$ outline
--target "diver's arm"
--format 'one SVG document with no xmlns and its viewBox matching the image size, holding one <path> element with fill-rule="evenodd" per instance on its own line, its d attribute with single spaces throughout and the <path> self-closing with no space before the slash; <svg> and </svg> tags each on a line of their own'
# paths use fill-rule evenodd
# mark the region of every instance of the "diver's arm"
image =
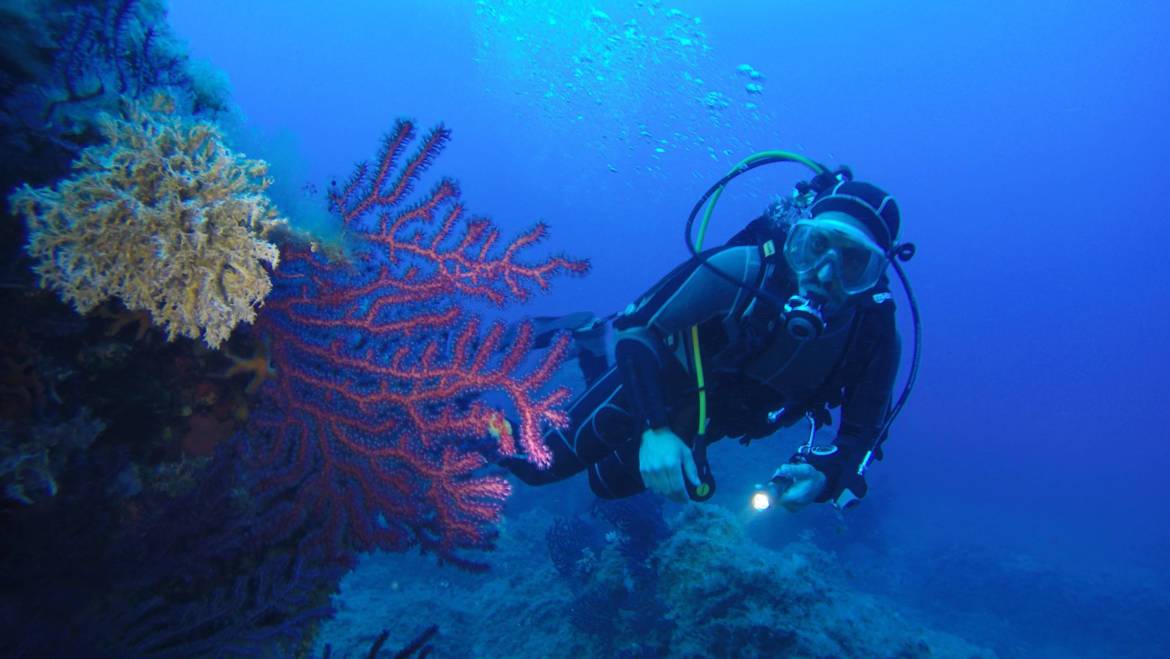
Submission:
<svg viewBox="0 0 1170 659">
<path fill-rule="evenodd" d="M 878 333 L 878 339 L 868 355 L 863 356 L 867 361 L 856 382 L 846 383 L 840 427 L 833 446 L 813 451 L 807 458 L 808 462 L 826 477 L 825 486 L 814 499 L 819 502 L 830 501 L 842 509 L 860 500 L 867 492 L 867 484 L 858 470 L 869 451 L 876 449 L 884 438 L 879 436 L 883 429 L 890 409 L 893 386 L 901 352 L 900 340 L 893 322 L 893 313 L 882 314 L 872 326 L 862 329 Z"/>
<path fill-rule="evenodd" d="M 664 383 L 667 377 L 689 377 L 685 369 L 686 361 L 675 352 L 689 335 L 688 328 L 710 319 L 737 313 L 749 298 L 740 286 L 725 280 L 696 260 L 675 270 L 613 323 L 618 332 L 615 354 L 627 400 L 638 423 L 639 437 L 639 471 L 644 485 L 652 492 L 678 500 L 686 498 L 684 478 L 694 487 L 700 484 L 697 468 L 690 449 L 671 427 Z M 732 273 L 746 281 L 753 281 L 760 271 L 759 246 L 737 246 L 719 250 L 709 257 L 711 263 L 725 272 Z"/>
<path fill-rule="evenodd" d="M 651 314 L 644 315 L 644 325 L 653 328 L 662 336 L 668 336 L 717 317 L 729 318 L 734 314 L 741 313 L 755 294 L 745 285 L 761 285 L 759 280 L 763 270 L 760 246 L 752 244 L 720 248 L 707 253 L 707 266 L 694 259 L 677 287 L 667 295 L 659 296 L 659 303 Z M 719 276 L 723 272 L 727 277 Z"/>
<path fill-rule="evenodd" d="M 669 424 L 669 416 L 662 384 L 662 379 L 668 357 L 660 338 L 647 328 L 635 326 L 620 330 L 614 350 L 616 365 L 622 377 L 623 388 L 626 393 L 626 397 L 640 430 L 666 428 Z"/>
<path fill-rule="evenodd" d="M 617 333 L 615 356 L 631 406 L 642 430 L 664 428 L 670 423 L 662 382 L 670 370 L 677 370 L 682 362 L 675 354 L 677 342 L 689 335 L 689 328 L 710 319 L 740 312 L 752 295 L 745 288 L 726 280 L 694 259 L 676 269 L 613 322 Z M 709 255 L 709 263 L 740 281 L 755 283 L 760 273 L 760 251 L 757 245 L 726 247 Z"/>
<path fill-rule="evenodd" d="M 895 378 L 901 353 L 901 340 L 894 326 L 892 314 L 884 314 L 875 330 L 879 336 L 857 382 L 849 383 L 845 386 L 840 429 L 834 443 L 838 448 L 864 453 L 874 448 L 884 439 L 878 436 L 883 430 L 890 409 Z"/>
</svg>

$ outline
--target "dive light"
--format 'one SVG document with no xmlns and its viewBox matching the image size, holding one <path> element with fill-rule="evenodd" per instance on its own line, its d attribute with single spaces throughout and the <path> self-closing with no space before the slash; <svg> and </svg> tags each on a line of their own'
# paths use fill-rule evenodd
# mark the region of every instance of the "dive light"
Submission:
<svg viewBox="0 0 1170 659">
<path fill-rule="evenodd" d="M 781 468 L 777 468 L 767 484 L 756 484 L 749 503 L 753 509 L 759 512 L 769 509 L 795 482 L 792 478 L 782 473 Z M 789 463 L 806 463 L 806 456 L 812 451 L 817 427 L 815 415 L 811 412 L 806 412 L 805 417 L 809 424 L 809 432 L 807 440 L 798 450 Z M 784 414 L 786 408 L 782 408 L 768 414 L 769 421 L 774 422 Z"/>
<path fill-rule="evenodd" d="M 794 483 L 793 479 L 780 473 L 778 468 L 767 484 L 757 484 L 750 500 L 751 507 L 758 512 L 768 510 Z"/>
</svg>

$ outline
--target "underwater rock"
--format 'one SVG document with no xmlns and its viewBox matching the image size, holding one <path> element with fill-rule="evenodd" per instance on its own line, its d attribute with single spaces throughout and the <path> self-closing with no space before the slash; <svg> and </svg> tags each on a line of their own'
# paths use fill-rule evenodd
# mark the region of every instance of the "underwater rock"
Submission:
<svg viewBox="0 0 1170 659">
<path fill-rule="evenodd" d="M 688 506 L 673 520 L 670 536 L 642 563 L 654 577 L 640 576 L 621 546 L 620 536 L 609 540 L 599 553 L 583 545 L 590 555 L 589 580 L 579 584 L 580 571 L 564 578 L 549 559 L 535 552 L 553 521 L 540 510 L 505 521 L 491 573 L 471 574 L 435 566 L 424 557 L 381 554 L 368 556 L 343 580 L 335 618 L 324 624 L 318 643 L 331 642 L 334 657 L 361 657 L 386 620 L 393 619 L 404 632 L 438 621 L 445 632 L 435 641 L 435 656 L 637 657 L 642 656 L 695 657 L 727 656 L 742 657 L 814 656 L 823 657 L 992 657 L 996 654 L 951 635 L 923 627 L 886 600 L 854 591 L 844 582 L 840 567 L 829 553 L 801 541 L 776 551 L 756 544 L 745 536 L 742 522 L 720 506 Z M 655 607 L 653 618 L 643 614 L 649 607 Z"/>
<path fill-rule="evenodd" d="M 76 454 L 84 452 L 105 428 L 105 422 L 92 416 L 89 410 L 83 407 L 73 418 L 57 422 L 42 422 L 28 426 L 15 426 L 0 423 L 0 486 L 3 490 L 2 500 L 28 505 L 56 495 L 59 489 L 58 476 L 64 471 L 69 460 Z"/>
<path fill-rule="evenodd" d="M 718 656 L 760 657 L 789 656 L 885 656 L 916 657 L 939 656 L 964 657 L 995 656 L 950 635 L 927 630 L 900 615 L 891 604 L 852 590 L 841 580 L 841 568 L 830 555 L 810 544 L 797 541 L 778 551 L 755 544 L 745 536 L 743 524 L 730 512 L 718 506 L 688 506 L 674 522 L 674 536 L 657 551 L 659 595 L 670 607 L 668 616 L 678 624 L 671 640 L 671 655 L 687 657 Z"/>
</svg>

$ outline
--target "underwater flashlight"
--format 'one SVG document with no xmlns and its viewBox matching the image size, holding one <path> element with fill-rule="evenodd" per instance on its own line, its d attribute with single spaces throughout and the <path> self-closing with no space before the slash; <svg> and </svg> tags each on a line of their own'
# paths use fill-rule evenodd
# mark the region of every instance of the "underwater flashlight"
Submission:
<svg viewBox="0 0 1170 659">
<path fill-rule="evenodd" d="M 771 508 L 774 501 L 783 495 L 794 483 L 793 479 L 780 473 L 778 468 L 771 480 L 766 484 L 756 484 L 755 490 L 750 499 L 750 505 L 756 512 L 762 512 Z"/>
<path fill-rule="evenodd" d="M 766 484 L 756 484 L 754 492 L 751 497 L 750 502 L 752 509 L 758 512 L 762 512 L 769 509 L 773 506 L 773 502 L 779 498 L 794 482 L 790 477 L 779 475 L 779 469 L 776 475 Z"/>
<path fill-rule="evenodd" d="M 757 512 L 761 512 L 770 508 L 772 504 L 771 497 L 767 491 L 759 489 L 752 495 L 750 502 L 752 508 Z"/>
<path fill-rule="evenodd" d="M 795 483 L 794 479 L 782 473 L 781 468 L 777 468 L 767 484 L 756 484 L 750 502 L 753 509 L 758 513 L 771 508 L 773 501 L 780 498 Z M 817 428 L 816 416 L 809 410 L 804 415 L 809 424 L 809 433 L 806 442 L 798 449 L 797 453 L 789 462 L 793 464 L 799 464 L 807 462 L 806 456 L 813 451 L 815 435 Z M 768 419 L 772 424 L 785 413 L 786 407 L 781 408 L 768 414 Z"/>
</svg>

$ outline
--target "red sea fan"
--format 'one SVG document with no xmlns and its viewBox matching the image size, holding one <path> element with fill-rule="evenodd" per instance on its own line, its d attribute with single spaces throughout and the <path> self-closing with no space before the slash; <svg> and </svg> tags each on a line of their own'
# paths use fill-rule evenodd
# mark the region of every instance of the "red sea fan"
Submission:
<svg viewBox="0 0 1170 659">
<path fill-rule="evenodd" d="M 548 232 L 541 224 L 506 243 L 489 220 L 466 216 L 455 182 L 441 179 L 429 193 L 411 201 L 412 188 L 441 150 L 450 133 L 440 126 L 424 137 L 414 154 L 398 164 L 414 135 L 412 123 L 401 121 L 387 138 L 376 163 L 359 165 L 348 183 L 330 191 L 330 207 L 343 219 L 349 239 L 345 258 L 330 260 L 320 251 L 286 247 L 261 319 L 277 377 L 264 390 L 268 400 L 249 441 L 259 468 L 256 492 L 280 502 L 277 528 L 290 532 L 308 523 L 324 525 L 326 551 L 335 557 L 366 549 L 401 550 L 417 543 L 467 567 L 477 567 L 460 556 L 461 550 L 490 548 L 502 501 L 511 493 L 506 479 L 480 473 L 490 454 L 523 454 L 537 465 L 547 464 L 550 456 L 540 437 L 549 426 L 564 427 L 569 391 L 547 386 L 567 353 L 567 337 L 558 341 L 532 365 L 532 327 L 495 322 L 484 331 L 482 319 L 466 307 L 469 302 L 486 301 L 498 306 L 526 299 L 532 289 L 546 289 L 556 273 L 586 273 L 588 263 L 558 256 L 530 263 L 523 258 Z"/>
</svg>

